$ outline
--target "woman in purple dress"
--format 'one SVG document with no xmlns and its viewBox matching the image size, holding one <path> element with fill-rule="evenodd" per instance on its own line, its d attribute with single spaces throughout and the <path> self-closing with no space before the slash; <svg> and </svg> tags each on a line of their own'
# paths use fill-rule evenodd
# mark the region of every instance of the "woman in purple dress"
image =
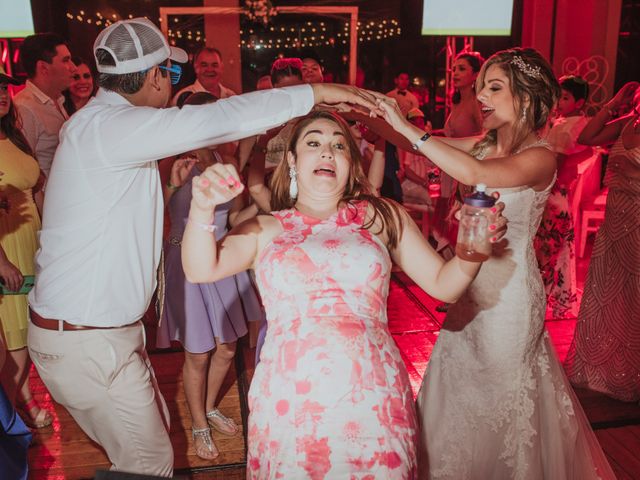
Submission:
<svg viewBox="0 0 640 480">
<path fill-rule="evenodd" d="M 179 158 L 172 169 L 171 178 L 165 189 L 165 199 L 171 221 L 171 228 L 165 246 L 165 258 L 164 262 L 166 285 L 162 316 L 158 334 L 157 345 L 162 348 L 169 347 L 171 341 L 178 341 L 183 345 L 185 352 L 183 375 L 185 394 L 192 418 L 192 433 L 195 451 L 198 457 L 209 460 L 217 458 L 219 454 L 211 435 L 211 427 L 224 435 L 236 435 L 239 429 L 234 420 L 223 415 L 215 406 L 219 391 L 235 354 L 237 339 L 247 334 L 247 321 L 259 321 L 263 316 L 262 306 L 247 271 L 211 283 L 193 284 L 185 279 L 181 260 L 180 247 L 191 201 L 191 179 L 215 163 L 222 162 L 222 158 L 217 152 L 204 148 L 194 152 L 195 157 Z M 215 221 L 215 236 L 221 239 L 226 233 L 228 224 L 234 225 L 257 213 L 255 206 L 242 210 L 242 199 L 237 199 L 218 206 Z M 210 103 L 216 98 L 207 94 L 193 94 L 184 104 Z"/>
</svg>

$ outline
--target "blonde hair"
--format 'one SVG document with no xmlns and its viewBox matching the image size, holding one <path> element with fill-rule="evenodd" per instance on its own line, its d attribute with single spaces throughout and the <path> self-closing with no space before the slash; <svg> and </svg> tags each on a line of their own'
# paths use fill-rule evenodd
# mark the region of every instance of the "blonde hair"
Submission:
<svg viewBox="0 0 640 480">
<path fill-rule="evenodd" d="M 519 150 L 531 132 L 540 133 L 548 124 L 550 113 L 561 96 L 561 88 L 549 64 L 537 50 L 530 48 L 514 48 L 494 53 L 483 65 L 477 78 L 476 89 L 477 93 L 482 90 L 487 70 L 494 65 L 498 65 L 503 71 L 509 80 L 509 87 L 514 99 L 514 107 L 520 116 L 524 111 L 524 116 L 515 126 L 515 130 L 509 152 L 513 154 Z M 496 130 L 491 130 L 472 148 L 471 155 L 477 155 L 488 147 L 496 144 L 497 136 Z"/>
<path fill-rule="evenodd" d="M 313 111 L 306 116 L 299 119 L 294 126 L 283 158 L 277 167 L 271 180 L 271 188 L 272 192 L 271 205 L 274 211 L 293 208 L 295 204 L 289 193 L 290 179 L 286 153 L 291 152 L 293 156 L 297 158 L 296 145 L 304 129 L 315 121 L 323 119 L 331 121 L 337 124 L 345 138 L 347 145 L 347 153 L 350 160 L 348 180 L 341 198 L 340 202 L 352 206 L 359 201 L 367 201 L 373 208 L 374 214 L 372 218 L 364 224 L 363 228 L 370 229 L 379 217 L 381 221 L 381 230 L 375 233 L 387 232 L 388 242 L 388 248 L 392 249 L 396 247 L 402 234 L 402 224 L 399 220 L 400 216 L 399 206 L 391 200 L 375 197 L 373 188 L 364 172 L 360 150 L 355 142 L 347 124 L 339 115 L 328 111 Z"/>
</svg>

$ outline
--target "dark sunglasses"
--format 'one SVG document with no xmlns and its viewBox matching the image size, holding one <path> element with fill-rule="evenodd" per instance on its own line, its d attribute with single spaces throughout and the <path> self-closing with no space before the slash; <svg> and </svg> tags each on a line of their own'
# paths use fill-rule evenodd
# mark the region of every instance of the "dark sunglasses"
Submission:
<svg viewBox="0 0 640 480">
<path fill-rule="evenodd" d="M 89 73 L 85 73 L 81 75 L 79 74 L 74 74 L 72 78 L 76 81 L 80 80 L 81 78 L 87 80 L 92 78 L 92 75 Z"/>
<path fill-rule="evenodd" d="M 162 65 L 158 65 L 158 68 L 169 72 L 171 81 L 171 84 L 174 85 L 178 84 L 181 78 L 182 73 L 182 69 L 181 66 L 176 64 L 169 67 Z"/>
</svg>

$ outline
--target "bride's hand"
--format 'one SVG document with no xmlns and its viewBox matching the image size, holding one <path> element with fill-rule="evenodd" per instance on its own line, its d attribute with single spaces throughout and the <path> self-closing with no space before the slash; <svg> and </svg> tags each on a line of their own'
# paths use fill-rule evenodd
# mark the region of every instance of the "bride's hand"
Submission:
<svg viewBox="0 0 640 480">
<path fill-rule="evenodd" d="M 488 235 L 491 243 L 496 243 L 503 239 L 506 234 L 507 230 L 508 219 L 502 215 L 505 205 L 503 202 L 497 202 L 491 210 L 493 215 L 493 222 L 488 227 Z M 459 222 L 461 218 L 461 209 L 458 209 L 454 215 Z M 497 201 L 501 195 L 497 192 L 493 192 L 492 195 Z"/>
<path fill-rule="evenodd" d="M 494 213 L 494 221 L 489 227 L 490 243 L 498 243 L 506 234 L 507 230 L 508 219 L 502 215 L 505 205 L 503 202 L 497 202 L 492 209 L 492 213 Z M 493 192 L 492 195 L 497 201 L 500 197 L 499 192 Z"/>
<path fill-rule="evenodd" d="M 410 124 L 401 111 L 396 99 L 386 96 L 383 98 L 378 98 L 377 103 L 379 110 L 383 112 L 382 116 L 396 131 L 401 132 L 402 127 Z"/>
<path fill-rule="evenodd" d="M 497 202 L 493 208 L 496 210 L 495 213 L 494 222 L 489 226 L 490 242 L 495 243 L 499 242 L 506 234 L 507 230 L 508 219 L 502 215 L 505 205 L 503 202 Z"/>
</svg>

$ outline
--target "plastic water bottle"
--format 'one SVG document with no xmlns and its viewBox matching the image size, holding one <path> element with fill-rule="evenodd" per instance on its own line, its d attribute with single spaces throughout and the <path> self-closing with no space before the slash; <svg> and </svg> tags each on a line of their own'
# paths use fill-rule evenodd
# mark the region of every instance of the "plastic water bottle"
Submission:
<svg viewBox="0 0 640 480">
<path fill-rule="evenodd" d="M 456 249 L 456 255 L 464 260 L 474 262 L 482 262 L 488 259 L 491 254 L 492 246 L 490 242 L 490 234 L 488 230 L 489 225 L 494 221 L 495 216 L 491 209 L 495 206 L 496 199 L 486 194 L 486 185 L 482 184 L 477 184 L 475 193 L 469 195 L 464 198 L 464 204 L 461 210 L 461 214 Z"/>
</svg>

